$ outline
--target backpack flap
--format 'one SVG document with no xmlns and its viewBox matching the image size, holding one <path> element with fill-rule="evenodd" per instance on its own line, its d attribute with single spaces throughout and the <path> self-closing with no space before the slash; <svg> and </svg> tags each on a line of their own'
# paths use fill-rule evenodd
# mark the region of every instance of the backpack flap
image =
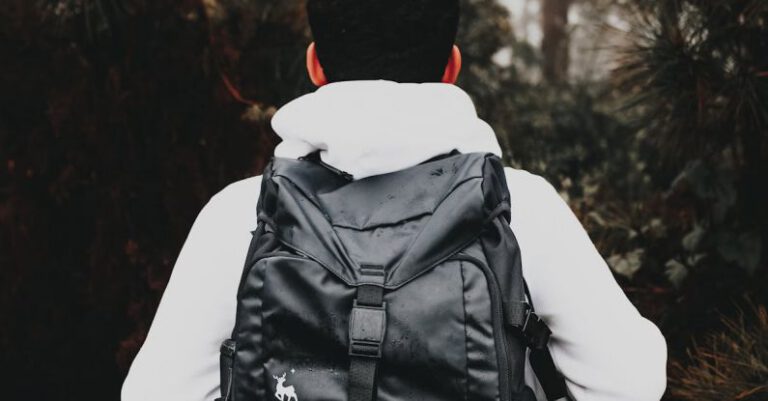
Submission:
<svg viewBox="0 0 768 401">
<path fill-rule="evenodd" d="M 360 262 L 382 265 L 387 273 L 384 286 L 391 289 L 399 287 L 461 249 L 480 235 L 487 217 L 483 188 L 484 165 L 495 156 L 475 153 L 456 155 L 418 165 L 402 171 L 351 181 L 311 161 L 275 158 L 266 177 L 276 187 L 274 203 L 281 205 L 277 210 L 263 212 L 280 241 L 315 260 L 348 284 L 355 285 L 360 281 Z M 404 245 L 380 247 L 382 243 Z"/>
</svg>

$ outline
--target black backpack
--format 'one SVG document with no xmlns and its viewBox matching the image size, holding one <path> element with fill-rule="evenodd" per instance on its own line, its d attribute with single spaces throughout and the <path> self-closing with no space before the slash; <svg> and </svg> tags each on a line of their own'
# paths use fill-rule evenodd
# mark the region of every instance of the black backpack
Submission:
<svg viewBox="0 0 768 401">
<path fill-rule="evenodd" d="M 221 401 L 362 401 L 535 400 L 533 393 L 524 383 L 525 350 L 531 349 L 530 361 L 550 401 L 566 397 L 565 382 L 555 370 L 546 346 L 550 332 L 527 303 L 518 245 L 509 225 L 509 195 L 500 158 L 489 154 L 455 152 L 401 171 L 357 180 L 321 162 L 316 153 L 300 160 L 274 158 L 264 173 L 258 207 L 258 224 L 253 234 L 237 296 L 236 323 L 230 339 L 221 344 Z"/>
</svg>

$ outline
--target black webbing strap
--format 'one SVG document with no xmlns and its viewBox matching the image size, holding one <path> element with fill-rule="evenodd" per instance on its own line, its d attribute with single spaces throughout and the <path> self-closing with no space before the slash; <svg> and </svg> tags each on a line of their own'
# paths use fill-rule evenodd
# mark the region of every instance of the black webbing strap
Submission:
<svg viewBox="0 0 768 401">
<path fill-rule="evenodd" d="M 354 358 L 351 363 L 349 374 L 348 401 L 370 401 L 375 399 L 377 360 L 372 358 Z"/>
<path fill-rule="evenodd" d="M 525 322 L 522 328 L 523 335 L 526 340 L 531 351 L 529 358 L 532 368 L 546 396 L 548 401 L 564 400 L 568 400 L 566 384 L 564 379 L 555 366 L 550 352 L 547 346 L 551 333 L 551 331 L 545 323 L 535 314 L 531 308 L 527 314 Z"/>
<path fill-rule="evenodd" d="M 555 366 L 550 352 L 547 346 L 551 333 L 550 329 L 535 313 L 531 305 L 526 302 L 510 302 L 505 304 L 505 312 L 508 325 L 519 331 L 531 350 L 529 359 L 533 370 L 537 377 L 546 396 L 548 401 L 568 400 L 566 384 L 564 379 Z"/>
<path fill-rule="evenodd" d="M 532 368 L 546 396 L 547 400 L 551 401 L 566 400 L 571 400 L 568 396 L 565 381 L 561 374 L 558 372 L 548 348 L 544 347 L 543 349 L 531 349 L 529 359 Z"/>
<path fill-rule="evenodd" d="M 548 401 L 570 401 L 571 399 L 568 395 L 565 380 L 554 364 L 551 354 L 547 345 L 551 336 L 551 332 L 547 325 L 534 313 L 534 309 L 532 301 L 530 304 L 526 303 L 527 309 L 525 322 L 522 327 L 523 336 L 528 340 L 528 345 L 531 350 L 529 358 L 532 368 L 545 394 Z M 526 281 L 523 279 L 524 290 L 528 300 L 533 300 Z"/>
<path fill-rule="evenodd" d="M 383 266 L 365 265 L 360 269 L 361 277 L 349 321 L 349 348 L 350 362 L 348 384 L 348 401 L 374 401 L 376 394 L 376 376 L 378 363 L 381 357 L 381 350 L 386 328 L 386 304 L 383 299 L 384 270 Z"/>
</svg>

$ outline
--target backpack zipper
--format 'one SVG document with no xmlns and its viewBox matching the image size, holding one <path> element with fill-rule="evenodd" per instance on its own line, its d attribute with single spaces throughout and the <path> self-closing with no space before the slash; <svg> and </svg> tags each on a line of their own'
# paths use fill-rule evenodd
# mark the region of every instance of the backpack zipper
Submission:
<svg viewBox="0 0 768 401">
<path fill-rule="evenodd" d="M 509 379 L 510 372 L 509 363 L 508 345 L 505 330 L 503 326 L 504 320 L 502 297 L 498 280 L 494 272 L 483 261 L 471 256 L 462 254 L 460 255 L 454 255 L 450 260 L 464 261 L 472 264 L 481 269 L 489 283 L 489 291 L 491 299 L 491 306 L 493 317 L 492 321 L 493 325 L 494 340 L 497 356 L 497 361 L 499 372 L 499 389 L 500 393 L 499 398 L 500 401 L 509 401 L 511 394 Z"/>
</svg>

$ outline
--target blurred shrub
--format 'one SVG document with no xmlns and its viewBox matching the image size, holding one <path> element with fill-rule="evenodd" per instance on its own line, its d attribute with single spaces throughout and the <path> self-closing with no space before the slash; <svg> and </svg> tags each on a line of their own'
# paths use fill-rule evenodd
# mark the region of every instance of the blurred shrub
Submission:
<svg viewBox="0 0 768 401">
<path fill-rule="evenodd" d="M 640 0 L 615 4 L 632 23 L 618 49 L 617 68 L 607 80 L 546 85 L 525 78 L 530 75 L 513 64 L 498 74 L 493 103 L 483 111 L 498 132 L 508 163 L 548 177 L 574 209 L 631 299 L 645 315 L 659 323 L 670 340 L 671 353 L 681 353 L 692 334 L 716 325 L 720 314 L 732 310 L 731 301 L 747 292 L 765 301 L 766 251 L 768 236 L 768 122 L 768 42 L 768 3 L 761 1 L 674 1 L 648 2 Z M 542 55 L 516 52 L 529 58 L 523 64 L 536 67 Z"/>
<path fill-rule="evenodd" d="M 180 248 L 197 213 L 210 196 L 232 181 L 258 173 L 267 161 L 276 140 L 268 125 L 274 107 L 297 95 L 306 80 L 301 70 L 288 65 L 301 65 L 307 34 L 299 16 L 289 16 L 302 4 L 297 1 L 250 2 L 254 8 L 245 21 L 224 13 L 209 20 L 207 7 L 199 1 L 83 0 L 39 1 L 13 0 L 0 2 L 0 224 L 0 314 L 7 323 L 0 334 L 0 359 L 12 369 L 3 391 L 7 399 L 117 399 L 123 374 L 142 342 Z M 284 22 L 298 20 L 299 28 Z"/>
<path fill-rule="evenodd" d="M 712 323 L 715 310 L 743 292 L 759 295 L 764 302 L 765 293 L 758 283 L 766 278 L 766 247 L 768 243 L 768 187 L 764 184 L 768 178 L 768 16 L 768 3 L 760 0 L 721 1 L 671 0 L 648 2 L 640 0 L 629 4 L 634 16 L 628 45 L 623 48 L 614 77 L 617 85 L 625 94 L 619 98 L 631 126 L 655 151 L 645 157 L 655 190 L 663 189 L 658 198 L 665 201 L 647 210 L 646 219 L 660 217 L 669 235 L 664 244 L 646 240 L 644 248 L 651 249 L 648 267 L 665 275 L 680 296 L 664 322 L 671 326 L 701 327 L 701 318 Z"/>
</svg>

